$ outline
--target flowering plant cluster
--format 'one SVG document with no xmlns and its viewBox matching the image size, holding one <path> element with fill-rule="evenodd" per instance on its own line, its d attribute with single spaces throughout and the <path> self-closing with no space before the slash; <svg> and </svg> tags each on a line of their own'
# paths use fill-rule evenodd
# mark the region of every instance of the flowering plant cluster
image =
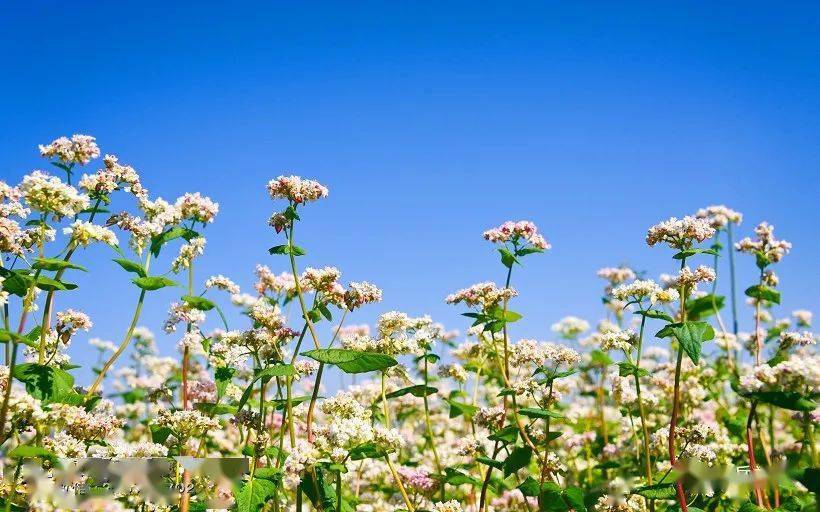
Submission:
<svg viewBox="0 0 820 512">
<path fill-rule="evenodd" d="M 793 248 L 764 221 L 748 239 L 732 242 L 743 215 L 724 206 L 710 206 L 682 219 L 672 218 L 647 229 L 646 244 L 671 248 L 676 272 L 653 279 L 628 266 L 602 268 L 596 273 L 604 281 L 602 318 L 594 324 L 572 315 L 551 324 L 551 341 L 516 337 L 514 272 L 552 247 L 531 221 L 506 222 L 482 233 L 502 257 L 498 274 L 442 298 L 465 315 L 465 335 L 449 330 L 429 317 L 382 311 L 374 326 L 345 322 L 361 308 L 377 308 L 383 292 L 371 282 L 344 282 L 338 267 L 299 268 L 306 250 L 297 244 L 297 229 L 313 203 L 328 197 L 328 189 L 317 181 L 281 175 L 266 185 L 273 205 L 270 262 L 258 265 L 250 294 L 226 275 L 200 277 L 194 272 L 207 247 L 204 231 L 219 215 L 219 204 L 198 193 L 186 193 L 171 202 L 151 195 L 135 169 L 106 154 L 98 171 L 85 173 L 72 185 L 75 170 L 93 165 L 101 153 L 93 137 L 76 134 L 39 147 L 56 172 L 32 171 L 17 186 L 0 181 L 0 298 L 5 364 L 0 366 L 0 449 L 3 471 L 0 504 L 5 510 L 65 510 L 55 495 L 31 492 L 23 471 L 26 461 L 49 471 L 66 460 L 91 457 L 117 459 L 167 458 L 173 470 L 162 476 L 174 494 L 159 498 L 137 486 L 116 488 L 107 495 L 79 500 L 80 510 L 198 511 L 225 507 L 241 512 L 264 511 L 602 512 L 815 510 L 818 475 L 815 436 L 820 373 L 810 310 L 796 309 L 791 318 L 776 318 L 782 299 L 774 269 Z M 91 382 L 79 382 L 67 348 L 93 330 L 93 319 L 70 305 L 73 273 L 84 272 L 82 251 L 94 244 L 110 248 L 113 262 L 133 285 L 134 308 L 117 343 L 93 337 L 86 340 L 96 362 Z M 176 339 L 176 358 L 162 354 L 150 329 L 141 325 L 143 311 L 162 288 L 180 290 L 161 328 Z M 735 285 L 735 253 L 753 255 L 759 278 L 745 290 L 753 332 L 741 332 Z M 249 471 L 234 480 L 210 480 L 192 472 L 186 459 L 245 457 Z M 327 386 L 329 372 L 342 375 L 346 386 Z M 718 295 L 718 282 L 726 280 L 729 294 Z M 717 266 L 725 257 L 728 279 Z M 228 306 L 243 314 L 225 315 Z"/>
</svg>

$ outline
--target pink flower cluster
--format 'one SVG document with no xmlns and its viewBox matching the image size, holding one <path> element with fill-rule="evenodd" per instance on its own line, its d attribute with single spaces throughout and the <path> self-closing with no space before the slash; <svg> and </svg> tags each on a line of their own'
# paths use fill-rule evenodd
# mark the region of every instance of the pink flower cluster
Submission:
<svg viewBox="0 0 820 512">
<path fill-rule="evenodd" d="M 509 242 L 516 243 L 522 240 L 539 249 L 544 250 L 551 249 L 550 245 L 543 236 L 539 234 L 536 225 L 529 221 L 522 220 L 517 222 L 508 221 L 497 227 L 485 231 L 483 235 L 485 239 L 493 243 L 505 243 Z"/>
<path fill-rule="evenodd" d="M 267 188 L 271 199 L 285 199 L 296 204 L 305 203 L 322 198 L 327 197 L 329 192 L 327 188 L 316 181 L 302 178 L 297 176 L 281 176 L 269 181 Z"/>
</svg>

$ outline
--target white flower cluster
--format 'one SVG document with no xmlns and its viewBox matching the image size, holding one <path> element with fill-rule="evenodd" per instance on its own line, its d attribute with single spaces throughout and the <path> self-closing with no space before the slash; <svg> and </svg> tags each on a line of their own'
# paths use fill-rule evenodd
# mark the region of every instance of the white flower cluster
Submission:
<svg viewBox="0 0 820 512">
<path fill-rule="evenodd" d="M 164 409 L 160 410 L 154 423 L 160 426 L 169 428 L 178 439 L 182 441 L 192 438 L 198 438 L 206 435 L 210 431 L 219 428 L 219 423 L 213 419 L 196 410 L 184 410 L 170 411 Z"/>
<path fill-rule="evenodd" d="M 716 273 L 714 269 L 704 265 L 700 265 L 693 271 L 690 267 L 686 266 L 681 269 L 677 276 L 670 277 L 665 283 L 670 288 L 692 287 L 702 282 L 713 282 L 716 278 Z"/>
<path fill-rule="evenodd" d="M 483 235 L 485 239 L 493 243 L 511 243 L 516 244 L 522 241 L 540 250 L 546 250 L 551 248 L 550 244 L 538 232 L 536 225 L 529 221 L 522 220 L 516 222 L 508 221 L 497 227 L 485 231 Z"/>
<path fill-rule="evenodd" d="M 70 226 L 63 228 L 63 233 L 68 236 L 73 243 L 79 246 L 86 247 L 93 242 L 101 242 L 111 246 L 117 246 L 119 242 L 114 232 L 105 227 L 93 224 L 90 222 L 80 220 L 76 220 Z"/>
<path fill-rule="evenodd" d="M 635 271 L 627 267 L 606 267 L 598 270 L 596 274 L 599 277 L 608 281 L 612 286 L 617 285 L 636 278 Z"/>
<path fill-rule="evenodd" d="M 212 276 L 206 281 L 205 285 L 207 289 L 214 288 L 225 291 L 231 294 L 236 294 L 240 293 L 240 287 L 230 279 L 220 274 L 221 275 Z"/>
<path fill-rule="evenodd" d="M 206 243 L 206 239 L 202 236 L 193 238 L 188 242 L 184 244 L 180 247 L 178 255 L 171 264 L 171 270 L 175 273 L 179 273 L 181 270 L 190 268 L 192 263 L 195 258 L 203 254 Z"/>
<path fill-rule="evenodd" d="M 449 304 L 454 304 L 463 303 L 469 307 L 474 307 L 478 306 L 485 310 L 509 300 L 517 295 L 517 291 L 512 288 L 498 288 L 496 284 L 492 282 L 482 282 L 460 290 L 446 297 L 445 302 Z"/>
<path fill-rule="evenodd" d="M 121 187 L 138 198 L 147 198 L 147 191 L 142 187 L 138 173 L 130 166 L 119 164 L 116 156 L 110 155 L 104 155 L 104 168 L 93 174 L 83 174 L 78 184 L 91 197 L 105 201 L 108 195 Z"/>
<path fill-rule="evenodd" d="M 696 213 L 696 217 L 708 220 L 713 228 L 718 229 L 724 228 L 730 223 L 738 225 L 742 222 L 742 214 L 723 205 L 712 205 L 705 208 L 699 209 Z"/>
<path fill-rule="evenodd" d="M 39 145 L 41 156 L 48 158 L 55 158 L 66 164 L 77 164 L 84 165 L 88 163 L 93 159 L 99 157 L 100 153 L 99 147 L 97 146 L 95 137 L 79 134 L 74 134 L 70 139 L 66 137 L 60 137 L 46 145 Z"/>
<path fill-rule="evenodd" d="M 744 238 L 735 244 L 735 249 L 738 251 L 761 256 L 769 263 L 777 263 L 791 250 L 792 246 L 790 242 L 783 240 L 779 240 L 774 237 L 774 227 L 766 222 L 761 222 L 755 229 L 756 238 L 754 241 L 749 237 Z"/>
<path fill-rule="evenodd" d="M 702 242 L 714 236 L 716 231 L 707 219 L 686 216 L 682 220 L 674 217 L 653 226 L 649 228 L 646 238 L 646 242 L 649 246 L 653 246 L 659 243 L 666 243 L 671 247 L 677 249 L 688 249 L 696 242 Z"/>
<path fill-rule="evenodd" d="M 631 329 L 624 330 L 620 330 L 610 331 L 602 334 L 600 340 L 602 350 L 621 350 L 625 352 L 630 352 L 637 340 L 637 334 Z"/>
<path fill-rule="evenodd" d="M 24 177 L 19 187 L 20 191 L 25 199 L 26 203 L 32 210 L 60 218 L 75 215 L 89 207 L 90 200 L 86 195 L 79 192 L 73 187 L 62 182 L 60 178 L 49 175 L 42 171 L 36 170 Z"/>
<path fill-rule="evenodd" d="M 273 199 L 285 199 L 296 204 L 311 202 L 328 196 L 328 189 L 316 181 L 307 179 L 291 175 L 293 176 L 279 176 L 269 182 L 267 186 L 269 195 Z"/>
<path fill-rule="evenodd" d="M 763 364 L 756 366 L 749 372 L 740 377 L 740 385 L 746 392 L 763 391 L 794 391 L 809 396 L 820 392 L 820 358 L 816 355 L 809 356 L 792 354 L 787 360 L 783 361 L 772 367 L 767 364 Z"/>
<path fill-rule="evenodd" d="M 590 326 L 588 322 L 575 316 L 567 316 L 552 325 L 551 330 L 566 339 L 573 339 L 585 331 L 589 330 Z"/>
<path fill-rule="evenodd" d="M 669 303 L 679 300 L 679 293 L 674 288 L 664 289 L 652 280 L 635 280 L 633 282 L 619 286 L 613 289 L 611 293 L 614 298 L 621 301 L 641 301 L 648 298 L 651 304 L 659 303 Z"/>
<path fill-rule="evenodd" d="M 187 193 L 177 199 L 175 206 L 179 211 L 182 218 L 191 220 L 205 224 L 213 221 L 219 210 L 219 204 L 204 196 L 198 193 Z"/>
</svg>

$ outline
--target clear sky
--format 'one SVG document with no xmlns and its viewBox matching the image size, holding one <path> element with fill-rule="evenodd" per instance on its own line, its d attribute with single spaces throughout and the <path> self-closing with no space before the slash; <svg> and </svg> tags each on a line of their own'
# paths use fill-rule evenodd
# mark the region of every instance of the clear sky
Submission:
<svg viewBox="0 0 820 512">
<path fill-rule="evenodd" d="M 816 3 L 724 2 L 679 3 L 499 2 L 78 2 L 30 2 L 10 2 L 0 15 L 0 49 L 4 71 L 0 86 L 0 174 L 9 182 L 44 164 L 35 146 L 71 132 L 96 135 L 103 150 L 138 168 L 150 192 L 172 199 L 186 191 L 201 191 L 221 203 L 221 214 L 207 231 L 209 246 L 197 269 L 198 278 L 222 272 L 249 289 L 257 261 L 285 271 L 283 260 L 268 255 L 265 249 L 282 241 L 265 224 L 274 207 L 264 191 L 267 180 L 285 172 L 316 178 L 330 187 L 330 198 L 305 210 L 297 241 L 310 252 L 301 264 L 339 266 L 345 280 L 369 280 L 384 288 L 385 302 L 355 314 L 351 322 L 366 322 L 390 308 L 429 314 L 453 328 L 466 329 L 460 311 L 442 304 L 447 293 L 478 281 L 504 278 L 495 252 L 480 236 L 483 230 L 510 218 L 535 220 L 554 247 L 547 255 L 529 256 L 513 280 L 522 295 L 515 308 L 526 316 L 514 329 L 514 336 L 550 339 L 549 325 L 569 313 L 595 321 L 601 316 L 599 267 L 626 262 L 652 276 L 674 269 L 669 250 L 644 245 L 645 229 L 657 221 L 720 202 L 744 212 L 743 235 L 762 219 L 774 223 L 778 235 L 795 243 L 793 253 L 778 266 L 784 298 L 782 313 L 816 306 L 818 285 L 818 165 L 820 161 L 820 10 Z M 97 324 L 91 335 L 120 341 L 137 294 L 101 247 L 79 254 L 78 262 L 103 266 L 88 276 L 79 276 L 76 298 Z M 158 333 L 173 291 L 153 293 L 142 322 Z M 740 257 L 741 290 L 753 279 L 753 261 Z M 74 348 L 75 359 L 86 359 L 82 337 Z M 177 339 L 160 337 L 167 351 Z"/>
</svg>

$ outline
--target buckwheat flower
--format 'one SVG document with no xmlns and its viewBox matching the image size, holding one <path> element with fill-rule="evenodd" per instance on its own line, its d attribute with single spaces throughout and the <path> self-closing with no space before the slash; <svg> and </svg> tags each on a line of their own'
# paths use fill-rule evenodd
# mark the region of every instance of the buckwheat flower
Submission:
<svg viewBox="0 0 820 512">
<path fill-rule="evenodd" d="M 52 437 L 45 437 L 43 440 L 43 447 L 58 457 L 63 458 L 83 458 L 87 456 L 86 446 L 84 442 L 64 432 L 55 432 Z"/>
<path fill-rule="evenodd" d="M 269 182 L 267 187 L 269 195 L 273 199 L 285 199 L 296 204 L 311 202 L 328 196 L 328 189 L 316 181 L 302 178 L 297 176 L 279 176 Z"/>
<path fill-rule="evenodd" d="M 761 279 L 763 284 L 774 287 L 779 284 L 779 277 L 771 270 L 767 270 L 762 273 Z"/>
<path fill-rule="evenodd" d="M 610 285 L 614 286 L 636 278 L 636 274 L 631 268 L 621 266 L 623 267 L 608 267 L 602 268 L 597 271 L 596 275 L 601 278 L 609 281 Z"/>
<path fill-rule="evenodd" d="M 471 435 L 466 437 L 462 437 L 457 440 L 457 448 L 456 453 L 461 456 L 475 457 L 484 453 L 485 449 L 485 445 L 482 440 Z"/>
<path fill-rule="evenodd" d="M 120 164 L 116 156 L 112 155 L 104 155 L 104 168 L 93 174 L 84 174 L 79 182 L 79 186 L 87 192 L 92 198 L 105 200 L 109 194 L 121 188 L 139 198 L 147 198 L 147 192 L 141 185 L 139 175 L 133 167 Z"/>
<path fill-rule="evenodd" d="M 212 222 L 219 210 L 219 205 L 206 196 L 202 196 L 199 192 L 194 193 L 187 193 L 176 200 L 175 206 L 180 212 L 184 220 L 188 219 L 205 224 Z"/>
<path fill-rule="evenodd" d="M 687 216 L 682 219 L 678 219 L 674 216 L 669 219 L 649 228 L 646 238 L 646 242 L 649 246 L 653 246 L 659 243 L 667 243 L 671 248 L 680 249 L 688 249 L 696 242 L 702 242 L 714 236 L 716 231 L 706 219 Z"/>
<path fill-rule="evenodd" d="M 295 281 L 292 274 L 284 272 L 276 276 L 267 265 L 256 265 L 255 273 L 258 279 L 253 288 L 261 295 L 270 292 L 277 295 L 291 296 L 295 296 Z"/>
<path fill-rule="evenodd" d="M 340 327 L 338 333 L 339 338 L 351 337 L 358 336 L 369 336 L 371 331 L 370 330 L 370 326 L 366 324 L 353 324 L 349 325 L 345 325 Z"/>
<path fill-rule="evenodd" d="M 413 468 L 402 466 L 397 469 L 397 472 L 406 486 L 416 491 L 424 494 L 428 494 L 435 490 L 438 486 L 438 482 L 434 479 L 430 477 L 430 472 L 423 468 Z"/>
<path fill-rule="evenodd" d="M 503 406 L 496 406 L 492 407 L 482 407 L 475 414 L 474 419 L 477 425 L 493 429 L 502 426 L 506 418 L 506 415 Z"/>
<path fill-rule="evenodd" d="M 294 364 L 294 369 L 296 374 L 295 378 L 298 380 L 307 376 L 313 375 L 317 371 L 319 367 L 319 362 L 309 359 L 303 359 L 301 360 L 297 360 Z"/>
<path fill-rule="evenodd" d="M 454 304 L 463 303 L 469 307 L 474 307 L 478 306 L 485 310 L 498 305 L 509 300 L 517 295 L 517 291 L 512 288 L 498 288 L 496 284 L 492 282 L 482 282 L 460 290 L 446 297 L 445 302 L 449 304 Z"/>
<path fill-rule="evenodd" d="M 555 367 L 563 366 L 571 367 L 575 366 L 581 360 L 581 356 L 578 352 L 571 348 L 566 346 L 553 343 L 544 343 L 544 353 L 545 359 L 551 363 Z"/>
<path fill-rule="evenodd" d="M 382 291 L 374 285 L 368 282 L 351 282 L 344 294 L 344 303 L 348 310 L 352 311 L 366 304 L 380 302 L 382 299 Z"/>
<path fill-rule="evenodd" d="M 697 210 L 696 217 L 708 220 L 713 228 L 718 229 L 724 228 L 730 223 L 738 225 L 742 222 L 742 214 L 729 208 L 724 205 L 713 205 Z"/>
<path fill-rule="evenodd" d="M 433 512 L 462 512 L 463 510 L 461 506 L 457 500 L 451 500 L 446 502 L 436 502 L 433 507 Z"/>
<path fill-rule="evenodd" d="M 444 378 L 452 378 L 458 382 L 464 383 L 468 378 L 468 373 L 461 365 L 453 363 L 454 364 L 449 364 L 440 366 L 437 372 L 438 376 Z"/>
<path fill-rule="evenodd" d="M 103 340 L 99 338 L 92 338 L 88 340 L 89 345 L 95 348 L 101 352 L 111 351 L 112 352 L 116 350 L 117 346 L 112 342 L 107 340 Z"/>
<path fill-rule="evenodd" d="M 601 349 L 606 351 L 609 350 L 621 350 L 625 352 L 629 352 L 637 341 L 637 334 L 631 329 L 624 330 L 611 331 L 601 335 Z"/>
<path fill-rule="evenodd" d="M 785 350 L 793 346 L 804 346 L 817 344 L 813 333 L 806 331 L 793 331 L 791 332 L 781 332 L 779 336 L 780 338 L 780 349 Z"/>
<path fill-rule="evenodd" d="M 206 289 L 214 288 L 225 291 L 232 295 L 240 293 L 240 287 L 230 279 L 220 274 L 209 278 L 205 283 Z"/>
<path fill-rule="evenodd" d="M 169 428 L 177 439 L 183 442 L 188 439 L 201 437 L 207 434 L 208 432 L 219 428 L 219 423 L 215 420 L 195 410 L 178 410 L 172 412 L 164 409 L 159 411 L 158 415 L 154 423 L 157 425 Z"/>
<path fill-rule="evenodd" d="M 138 206 L 143 213 L 146 220 L 158 226 L 160 230 L 166 227 L 175 225 L 181 222 L 183 217 L 180 209 L 161 198 L 157 198 L 155 201 L 151 201 L 146 197 L 140 197 L 138 201 Z"/>
<path fill-rule="evenodd" d="M 639 301 L 651 297 L 662 289 L 652 280 L 636 280 L 628 284 L 625 284 L 615 287 L 611 292 L 612 297 L 618 300 L 627 302 L 635 300 Z"/>
<path fill-rule="evenodd" d="M 171 269 L 174 273 L 178 273 L 183 269 L 189 269 L 193 260 L 204 253 L 204 248 L 206 244 L 206 239 L 203 237 L 196 237 L 180 247 L 178 255 L 172 263 L 171 265 Z"/>
<path fill-rule="evenodd" d="M 89 207 L 89 197 L 80 193 L 73 187 L 64 183 L 57 177 L 49 175 L 42 171 L 36 170 L 24 177 L 19 187 L 22 194 L 27 204 L 32 210 L 59 218 L 74 215 Z"/>
<path fill-rule="evenodd" d="M 270 329 L 277 329 L 285 325 L 286 320 L 282 314 L 278 305 L 273 304 L 267 300 L 260 300 L 253 305 L 248 313 L 249 317 L 257 324 Z"/>
<path fill-rule="evenodd" d="M 387 453 L 391 453 L 399 451 L 403 447 L 405 442 L 404 439 L 398 430 L 385 427 L 382 425 L 378 424 L 373 427 L 373 442 L 380 448 Z"/>
<path fill-rule="evenodd" d="M 551 330 L 566 339 L 573 339 L 590 328 L 589 323 L 582 319 L 572 316 L 568 316 L 563 318 L 551 326 Z"/>
<path fill-rule="evenodd" d="M 59 333 L 66 333 L 70 336 L 79 330 L 89 331 L 93 325 L 93 324 L 89 316 L 83 312 L 72 309 L 67 309 L 67 310 L 56 313 L 57 321 L 56 328 Z"/>
<path fill-rule="evenodd" d="M 251 307 L 258 302 L 259 298 L 246 293 L 241 293 L 237 294 L 231 294 L 231 303 L 234 305 L 246 308 L 250 308 Z"/>
<path fill-rule="evenodd" d="M 23 248 L 19 242 L 19 237 L 21 232 L 19 223 L 10 219 L 0 216 L 0 252 L 12 254 L 20 254 L 23 252 Z"/>
<path fill-rule="evenodd" d="M 302 286 L 305 290 L 313 290 L 318 292 L 333 293 L 336 285 L 341 275 L 340 271 L 335 267 L 327 266 L 319 269 L 311 267 L 307 267 L 299 279 Z"/>
<path fill-rule="evenodd" d="M 688 266 L 683 267 L 679 272 L 678 275 L 669 280 L 668 285 L 673 288 L 688 287 L 692 287 L 703 282 L 713 282 L 716 278 L 716 274 L 714 269 L 704 265 L 702 265 L 697 267 L 694 271 Z"/>
<path fill-rule="evenodd" d="M 95 410 L 87 411 L 84 408 L 66 404 L 53 403 L 49 405 L 48 418 L 54 425 L 60 427 L 73 437 L 84 440 L 104 440 L 124 425 L 124 420 L 105 412 L 99 412 Z"/>
<path fill-rule="evenodd" d="M 768 263 L 777 263 L 791 250 L 792 244 L 784 240 L 779 240 L 774 237 L 774 227 L 766 222 L 763 222 L 755 228 L 756 237 L 755 241 L 748 237 L 741 240 L 735 244 L 735 249 L 740 252 L 744 252 L 758 256 Z"/>
<path fill-rule="evenodd" d="M 180 303 L 172 303 L 169 312 L 169 316 L 164 325 L 164 331 L 167 333 L 175 332 L 177 324 L 182 323 L 189 323 L 193 325 L 201 324 L 205 319 L 205 313 L 192 307 L 187 302 Z"/>
<path fill-rule="evenodd" d="M 13 243 L 17 251 L 11 251 L 17 254 L 21 254 L 25 251 L 33 252 L 47 243 L 55 240 L 56 236 L 56 230 L 52 228 L 43 229 L 42 225 L 17 232 L 14 239 Z"/>
<path fill-rule="evenodd" d="M 45 158 L 55 158 L 65 164 L 77 164 L 84 165 L 88 163 L 93 159 L 99 157 L 100 153 L 99 147 L 97 146 L 95 137 L 79 134 L 74 134 L 70 139 L 66 137 L 60 137 L 46 145 L 39 145 L 40 154 Z"/>
<path fill-rule="evenodd" d="M 727 351 L 740 349 L 741 347 L 740 343 L 737 340 L 737 336 L 731 333 L 719 331 L 715 331 L 715 335 L 714 340 L 716 345 L 722 349 Z"/>
<path fill-rule="evenodd" d="M 813 316 L 813 312 L 806 310 L 796 310 L 792 312 L 792 316 L 796 319 L 798 327 L 811 327 L 812 320 Z"/>
<path fill-rule="evenodd" d="M 305 439 L 297 439 L 295 446 L 290 449 L 288 455 L 283 464 L 283 471 L 284 473 L 283 482 L 286 488 L 291 489 L 295 489 L 301 482 L 301 476 L 305 470 L 315 465 L 320 455 L 312 443 L 308 443 Z"/>
<path fill-rule="evenodd" d="M 149 222 L 144 220 L 139 217 L 133 216 L 125 212 L 121 212 L 113 216 L 108 220 L 107 225 L 115 225 L 119 228 L 130 233 L 131 237 L 129 241 L 129 245 L 136 253 L 141 255 L 153 236 L 161 234 L 163 227 L 160 223 Z"/>
<path fill-rule="evenodd" d="M 181 353 L 187 348 L 192 353 L 196 355 L 202 355 L 205 353 L 202 345 L 203 337 L 198 331 L 186 332 L 180 340 L 177 347 Z"/>
<path fill-rule="evenodd" d="M 76 220 L 70 226 L 63 229 L 63 234 L 69 237 L 71 242 L 79 246 L 86 247 L 93 242 L 101 242 L 111 246 L 115 246 L 119 243 L 115 234 L 108 228 L 90 223 L 86 221 Z"/>
<path fill-rule="evenodd" d="M 507 221 L 497 228 L 493 228 L 485 231 L 483 235 L 485 239 L 493 243 L 509 243 L 517 244 L 520 242 L 531 245 L 534 249 L 547 250 L 551 248 L 550 244 L 538 232 L 536 225 L 529 221 L 522 220 L 517 222 Z"/>
<path fill-rule="evenodd" d="M 240 331 L 225 331 L 217 333 L 213 338 L 208 356 L 209 363 L 216 368 L 245 368 L 247 359 L 249 354 L 247 349 L 243 344 L 243 333 Z"/>
</svg>

